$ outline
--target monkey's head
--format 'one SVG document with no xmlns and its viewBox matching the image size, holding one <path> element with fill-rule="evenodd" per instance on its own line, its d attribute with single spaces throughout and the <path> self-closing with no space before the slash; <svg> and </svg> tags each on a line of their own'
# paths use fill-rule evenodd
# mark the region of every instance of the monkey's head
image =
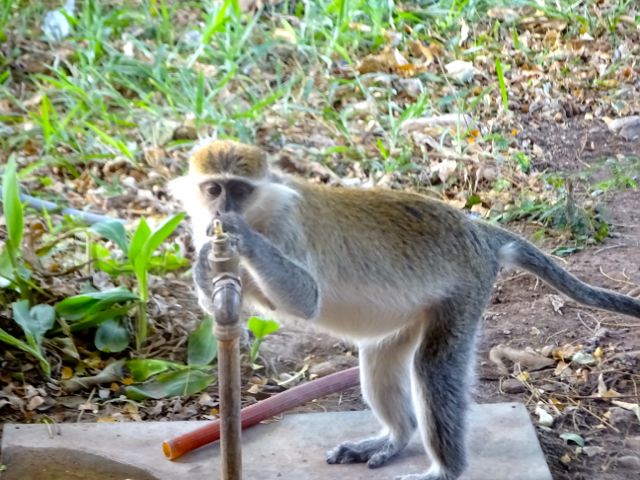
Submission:
<svg viewBox="0 0 640 480">
<path fill-rule="evenodd" d="M 268 172 L 268 165 L 265 153 L 257 147 L 226 140 L 217 140 L 196 148 L 189 159 L 189 171 L 187 175 L 171 182 L 170 187 L 171 193 L 181 201 L 193 218 L 195 211 L 206 209 L 209 213 L 209 218 L 227 212 L 243 213 L 259 185 L 266 179 Z"/>
<path fill-rule="evenodd" d="M 291 197 L 295 192 L 274 180 L 265 154 L 260 148 L 227 140 L 216 140 L 195 148 L 189 160 L 189 174 L 169 182 L 170 193 L 181 202 L 191 218 L 196 247 L 206 240 L 206 228 L 220 213 L 235 212 L 243 215 L 247 221 L 253 222 L 279 210 Z"/>
</svg>

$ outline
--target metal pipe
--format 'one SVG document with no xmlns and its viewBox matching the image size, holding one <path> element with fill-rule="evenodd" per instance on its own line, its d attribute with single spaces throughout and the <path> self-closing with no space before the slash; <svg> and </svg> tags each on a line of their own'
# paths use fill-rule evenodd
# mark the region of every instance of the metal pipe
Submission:
<svg viewBox="0 0 640 480">
<path fill-rule="evenodd" d="M 213 243 L 209 258 L 214 274 L 212 300 L 215 323 L 215 334 L 218 346 L 218 376 L 220 411 L 221 480 L 242 480 L 241 443 L 241 420 L 240 416 L 241 398 L 240 357 L 239 343 L 242 331 L 239 320 L 241 309 L 241 284 L 239 274 L 239 257 L 236 245 L 228 235 L 223 232 L 221 223 L 215 219 Z"/>
</svg>

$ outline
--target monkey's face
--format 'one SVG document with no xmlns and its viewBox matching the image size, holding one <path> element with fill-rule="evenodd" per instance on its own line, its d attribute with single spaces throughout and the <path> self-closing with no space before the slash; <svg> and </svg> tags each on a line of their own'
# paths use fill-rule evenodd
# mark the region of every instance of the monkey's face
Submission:
<svg viewBox="0 0 640 480">
<path fill-rule="evenodd" d="M 250 182 L 239 179 L 222 178 L 218 179 L 213 178 L 204 181 L 199 184 L 200 193 L 210 213 L 215 217 L 227 212 L 243 213 L 247 205 L 249 205 L 252 197 L 255 191 L 255 186 Z"/>
</svg>

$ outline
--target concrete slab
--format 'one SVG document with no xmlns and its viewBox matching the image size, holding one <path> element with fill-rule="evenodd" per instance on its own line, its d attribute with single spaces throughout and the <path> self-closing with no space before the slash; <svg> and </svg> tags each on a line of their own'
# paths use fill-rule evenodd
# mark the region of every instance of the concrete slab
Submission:
<svg viewBox="0 0 640 480">
<path fill-rule="evenodd" d="M 58 479 L 92 478 L 96 479 L 175 480 L 180 479 L 209 480 L 218 478 L 219 448 L 217 444 L 209 445 L 174 462 L 167 461 L 160 450 L 162 441 L 200 426 L 203 422 L 147 422 L 115 424 L 65 424 L 54 426 L 5 424 L 2 445 L 3 458 L 0 462 L 8 466 L 1 480 Z M 243 478 L 266 480 L 284 479 L 305 480 L 388 480 L 399 474 L 423 472 L 428 466 L 428 460 L 417 437 L 400 457 L 380 469 L 370 470 L 364 465 L 327 465 L 324 460 L 325 452 L 343 440 L 363 437 L 376 433 L 377 423 L 369 411 L 287 415 L 277 422 L 257 426 L 243 433 Z M 552 480 L 527 412 L 523 405 L 515 403 L 476 405 L 471 412 L 471 453 L 470 466 L 463 480 Z M 52 459 L 61 459 L 68 467 L 57 478 L 52 471 Z M 69 474 L 75 470 L 91 472 L 91 476 L 74 476 Z M 101 465 L 104 475 L 89 465 Z M 30 477 L 26 470 L 37 471 Z"/>
</svg>

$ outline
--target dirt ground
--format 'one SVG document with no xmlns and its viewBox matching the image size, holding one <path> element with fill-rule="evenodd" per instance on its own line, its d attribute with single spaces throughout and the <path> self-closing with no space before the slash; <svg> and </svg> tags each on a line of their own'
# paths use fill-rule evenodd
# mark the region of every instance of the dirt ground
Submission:
<svg viewBox="0 0 640 480">
<path fill-rule="evenodd" d="M 590 351 L 599 345 L 618 354 L 604 374 L 605 383 L 623 396 L 624 401 L 637 403 L 640 396 L 640 322 L 631 318 L 586 308 L 564 298 L 562 307 L 557 307 L 558 294 L 534 276 L 516 271 L 502 272 L 497 282 L 492 299 L 486 310 L 478 345 L 474 399 L 479 403 L 518 401 L 528 405 L 542 447 L 555 480 L 599 479 L 604 480 L 627 480 L 638 472 L 634 459 L 640 457 L 640 423 L 633 413 L 614 408 L 611 417 L 609 400 L 577 397 L 595 397 L 595 373 L 580 387 L 578 396 L 553 375 L 553 368 L 531 373 L 531 384 L 555 393 L 555 397 L 573 405 L 557 417 L 552 428 L 541 427 L 534 412 L 537 400 L 532 391 L 520 382 L 501 375 L 489 358 L 490 349 L 500 343 L 518 349 L 532 348 L 537 351 L 549 346 L 583 345 Z M 627 190 L 610 193 L 605 203 L 612 222 L 611 235 L 604 243 L 592 246 L 560 260 L 569 271 L 591 284 L 636 295 L 640 294 L 640 190 Z M 576 119 L 561 129 L 557 125 L 533 126 L 528 133 L 530 138 L 544 147 L 547 157 L 537 168 L 563 171 L 577 171 L 619 154 L 626 156 L 640 154 L 640 142 L 627 142 L 611 135 L 603 123 L 589 124 Z M 263 352 L 277 364 L 275 368 L 300 368 L 306 362 L 332 372 L 356 364 L 354 348 L 335 339 L 309 331 L 289 327 L 267 340 Z M 357 388 L 313 402 L 297 410 L 303 411 L 341 411 L 365 408 Z M 577 433 L 585 439 L 585 450 L 560 438 L 563 432 Z M 531 226 L 521 224 L 508 227 L 529 238 L 534 231 Z M 549 250 L 553 247 L 553 240 L 547 240 L 543 247 Z"/>
</svg>

